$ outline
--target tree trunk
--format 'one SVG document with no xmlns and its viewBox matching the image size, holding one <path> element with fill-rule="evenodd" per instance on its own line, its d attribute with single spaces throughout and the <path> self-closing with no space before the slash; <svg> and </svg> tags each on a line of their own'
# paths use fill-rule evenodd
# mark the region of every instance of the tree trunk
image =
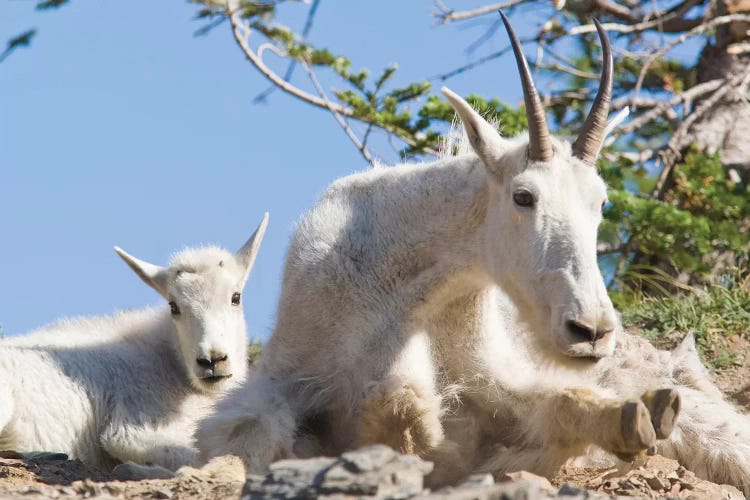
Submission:
<svg viewBox="0 0 750 500">
<path fill-rule="evenodd" d="M 739 176 L 744 184 L 750 183 L 750 141 L 747 136 L 750 129 L 750 106 L 746 89 L 738 89 L 729 93 L 707 113 L 693 124 L 689 131 L 689 135 L 700 148 L 710 153 L 719 152 L 721 161 L 731 178 L 735 179 Z M 727 79 L 747 71 L 750 60 L 750 38 L 748 34 L 750 23 L 744 22 L 734 22 L 717 28 L 715 44 L 708 42 L 701 53 L 697 67 L 697 84 L 716 79 Z M 750 0 L 719 0 L 713 5 L 715 16 L 750 12 Z"/>
</svg>

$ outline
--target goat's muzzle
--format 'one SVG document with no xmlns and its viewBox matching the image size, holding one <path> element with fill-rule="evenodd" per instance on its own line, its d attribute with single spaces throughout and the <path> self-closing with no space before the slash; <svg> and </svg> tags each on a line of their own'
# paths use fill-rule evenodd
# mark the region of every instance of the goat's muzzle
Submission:
<svg viewBox="0 0 750 500">
<path fill-rule="evenodd" d="M 208 356 L 196 358 L 196 362 L 198 366 L 197 373 L 198 377 L 204 382 L 213 383 L 229 378 L 232 376 L 228 355 L 224 353 L 211 352 Z"/>
</svg>

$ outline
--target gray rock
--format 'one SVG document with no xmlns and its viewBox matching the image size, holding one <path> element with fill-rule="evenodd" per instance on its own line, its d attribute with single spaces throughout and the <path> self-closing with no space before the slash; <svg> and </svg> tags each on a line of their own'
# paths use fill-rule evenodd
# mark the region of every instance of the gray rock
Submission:
<svg viewBox="0 0 750 500">
<path fill-rule="evenodd" d="M 423 487 L 424 477 L 432 471 L 432 464 L 413 456 L 401 455 L 384 446 L 372 446 L 343 454 L 340 458 L 315 458 L 304 460 L 282 460 L 271 465 L 268 474 L 247 476 L 242 494 L 242 500 L 281 499 L 332 499 L 453 500 L 605 500 L 630 497 L 650 498 L 657 494 L 674 494 L 679 492 L 682 484 L 697 498 L 719 498 L 729 500 L 742 498 L 740 492 L 733 488 L 699 481 L 690 472 L 677 470 L 676 461 L 672 470 L 637 470 L 625 477 L 614 477 L 598 483 L 599 492 L 566 484 L 559 488 L 554 488 L 547 479 L 525 471 L 507 473 L 498 484 L 490 474 L 471 476 L 461 485 L 426 492 Z"/>
<path fill-rule="evenodd" d="M 477 488 L 491 486 L 495 483 L 493 476 L 490 474 L 479 474 L 471 476 L 463 483 L 458 488 Z"/>
<path fill-rule="evenodd" d="M 271 465 L 269 473 L 265 477 L 251 476 L 247 479 L 242 495 L 242 499 L 328 498 L 355 497 L 371 497 L 387 499 L 402 499 L 411 498 L 423 492 L 423 477 L 432 470 L 432 464 L 413 456 L 400 455 L 387 447 L 378 445 L 364 448 L 344 454 L 339 458 L 316 458 L 305 460 L 282 460 Z"/>
<path fill-rule="evenodd" d="M 375 470 L 382 467 L 393 460 L 396 455 L 395 451 L 389 447 L 384 445 L 372 445 L 353 451 L 344 453 L 341 458 L 345 462 L 356 472 L 367 472 Z"/>
<path fill-rule="evenodd" d="M 150 479 L 170 479 L 175 477 L 175 473 L 172 471 L 163 467 L 155 465 L 143 465 L 132 463 L 125 463 L 114 466 L 113 473 L 114 477 L 121 481 L 136 481 Z"/>
<path fill-rule="evenodd" d="M 587 490 L 567 484 L 564 484 L 558 491 L 558 496 L 573 497 L 581 497 L 586 498 Z"/>
</svg>

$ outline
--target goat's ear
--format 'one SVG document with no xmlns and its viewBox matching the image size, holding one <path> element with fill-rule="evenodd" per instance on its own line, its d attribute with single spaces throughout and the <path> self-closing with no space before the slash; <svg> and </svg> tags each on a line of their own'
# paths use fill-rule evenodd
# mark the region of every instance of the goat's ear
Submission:
<svg viewBox="0 0 750 500">
<path fill-rule="evenodd" d="M 441 91 L 455 110 L 462 122 L 472 148 L 482 161 L 486 168 L 497 175 L 502 174 L 499 170 L 500 162 L 506 148 L 506 139 L 502 138 L 496 129 L 482 117 L 461 97 L 446 87 L 442 87 Z"/>
<path fill-rule="evenodd" d="M 155 290 L 167 300 L 171 300 L 168 295 L 167 289 L 168 277 L 168 270 L 169 269 L 149 263 L 136 258 L 115 245 L 114 250 L 141 279 Z"/>
<path fill-rule="evenodd" d="M 259 250 L 268 222 L 269 215 L 266 211 L 262 220 L 256 230 L 248 240 L 236 254 L 235 258 L 244 272 L 243 283 L 247 280 Z"/>
</svg>

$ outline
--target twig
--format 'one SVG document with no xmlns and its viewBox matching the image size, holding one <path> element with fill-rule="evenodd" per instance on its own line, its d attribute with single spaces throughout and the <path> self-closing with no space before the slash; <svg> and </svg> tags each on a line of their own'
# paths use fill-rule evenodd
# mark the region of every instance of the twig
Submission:
<svg viewBox="0 0 750 500">
<path fill-rule="evenodd" d="M 368 124 L 368 125 L 362 139 L 362 146 L 366 148 L 367 142 L 368 140 L 373 128 L 373 124 Z"/>
<path fill-rule="evenodd" d="M 582 88 L 579 90 L 570 90 L 541 96 L 542 102 L 545 107 L 549 107 L 561 104 L 567 104 L 572 100 L 584 100 L 591 96 L 593 90 L 586 88 Z"/>
<path fill-rule="evenodd" d="M 546 42 L 543 38 L 538 39 L 538 43 L 544 47 L 546 53 L 550 55 L 554 59 L 570 67 L 576 66 L 576 61 L 570 58 L 566 57 L 554 50 L 551 45 Z"/>
<path fill-rule="evenodd" d="M 473 54 L 477 49 L 491 39 L 496 32 L 502 24 L 502 22 L 500 19 L 496 19 L 485 31 L 482 35 L 473 42 L 465 49 L 465 53 L 469 55 Z"/>
<path fill-rule="evenodd" d="M 635 16 L 630 8 L 616 3 L 605 0 L 594 0 L 593 4 L 593 8 L 606 12 L 624 20 L 629 23 L 638 23 L 641 19 L 637 16 Z"/>
<path fill-rule="evenodd" d="M 436 75 L 427 79 L 430 81 L 443 81 L 475 68 L 490 61 L 503 56 L 503 55 L 511 50 L 511 46 L 509 45 L 500 50 L 481 58 L 477 60 L 445 73 Z M 520 41 L 522 44 L 534 41 L 536 41 L 536 38 L 528 38 Z"/>
<path fill-rule="evenodd" d="M 336 120 L 350 139 L 355 145 L 367 162 L 372 166 L 374 164 L 372 156 L 366 148 L 364 143 L 358 138 L 344 118 L 329 106 L 329 109 Z M 321 97 L 326 103 L 330 104 L 330 101 L 312 69 L 307 63 L 302 63 L 302 67 L 308 75 L 316 90 Z"/>
<path fill-rule="evenodd" d="M 639 74 L 634 90 L 634 96 L 638 96 L 647 72 L 653 62 L 664 55 L 676 46 L 683 43 L 688 39 L 694 36 L 701 34 L 707 30 L 720 25 L 736 21 L 750 21 L 750 14 L 730 14 L 732 15 L 719 16 L 684 33 L 648 56 Z"/>
<path fill-rule="evenodd" d="M 599 75 L 589 72 L 583 71 L 557 63 L 543 64 L 536 63 L 536 68 L 541 69 L 554 71 L 566 73 L 577 77 L 586 79 L 599 80 Z"/>
<path fill-rule="evenodd" d="M 508 1 L 485 6 L 472 10 L 460 11 L 456 11 L 448 8 L 441 2 L 436 1 L 435 4 L 441 12 L 435 13 L 434 14 L 443 25 L 454 21 L 466 19 L 491 13 L 502 9 L 506 9 L 525 2 L 526 0 L 508 0 Z"/>
<path fill-rule="evenodd" d="M 612 101 L 610 108 L 613 110 L 618 110 L 623 108 L 636 106 L 639 108 L 652 108 L 661 105 L 664 101 L 654 98 L 636 98 L 632 96 L 624 96 Z"/>
</svg>

